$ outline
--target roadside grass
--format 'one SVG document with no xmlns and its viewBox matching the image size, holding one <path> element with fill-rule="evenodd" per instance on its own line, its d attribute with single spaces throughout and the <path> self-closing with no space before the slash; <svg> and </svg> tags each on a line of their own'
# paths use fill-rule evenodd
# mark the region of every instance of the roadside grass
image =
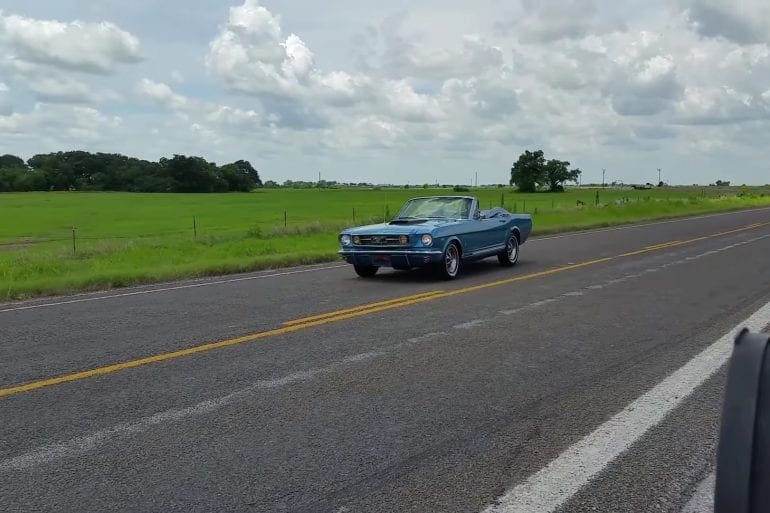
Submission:
<svg viewBox="0 0 770 513">
<path fill-rule="evenodd" d="M 216 275 L 336 260 L 336 234 L 344 227 L 392 218 L 405 200 L 419 195 L 458 194 L 449 189 L 388 189 L 266 190 L 244 194 L 17 193 L 0 194 L 0 301 L 69 292 L 110 288 L 190 277 Z M 483 208 L 504 205 L 507 209 L 532 213 L 536 234 L 609 226 L 625 223 L 765 206 L 770 206 L 770 188 L 682 188 L 646 190 L 574 189 L 558 194 L 517 194 L 506 188 L 475 188 L 464 194 L 477 195 Z M 75 249 L 71 237 L 75 227 Z"/>
</svg>

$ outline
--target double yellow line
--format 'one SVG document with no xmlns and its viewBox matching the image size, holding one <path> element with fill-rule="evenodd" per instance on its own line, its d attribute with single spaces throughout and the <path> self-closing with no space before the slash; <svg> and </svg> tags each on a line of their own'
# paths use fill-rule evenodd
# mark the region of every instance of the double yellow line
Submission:
<svg viewBox="0 0 770 513">
<path fill-rule="evenodd" d="M 650 246 L 634 251 L 562 266 L 467 287 L 447 291 L 437 290 L 351 307 L 287 321 L 281 327 L 244 336 L 199 345 L 175 351 L 164 353 L 46 379 L 6 388 L 0 388 L 0 397 L 8 396 L 56 385 L 114 373 L 123 370 L 165 361 L 227 347 L 291 333 L 322 325 L 425 302 L 546 276 L 595 265 L 619 259 L 690 244 L 770 225 L 770 222 L 750 224 L 743 227 L 686 240 L 677 240 Z"/>
</svg>

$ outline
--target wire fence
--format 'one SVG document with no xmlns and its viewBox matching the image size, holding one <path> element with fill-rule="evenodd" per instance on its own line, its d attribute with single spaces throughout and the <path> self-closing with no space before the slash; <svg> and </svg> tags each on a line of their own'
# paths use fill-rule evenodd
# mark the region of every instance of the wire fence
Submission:
<svg viewBox="0 0 770 513">
<path fill-rule="evenodd" d="M 380 206 L 372 205 L 349 206 L 349 215 L 341 217 L 338 211 L 334 219 L 309 219 L 306 211 L 295 215 L 288 209 L 271 213 L 268 219 L 256 219 L 249 225 L 239 224 L 233 225 L 221 224 L 221 218 L 210 224 L 213 220 L 198 216 L 180 217 L 178 229 L 170 229 L 141 233 L 104 233 L 87 227 L 75 226 L 50 232 L 46 235 L 0 235 L 0 252 L 5 252 L 30 248 L 43 244 L 66 244 L 76 256 L 81 248 L 90 244 L 113 241 L 136 242 L 160 241 L 171 239 L 199 242 L 220 238 L 239 238 L 270 239 L 275 237 L 333 232 L 355 225 L 383 222 L 392 218 L 400 207 L 385 203 Z M 544 214 L 567 213 L 588 209 L 605 208 L 609 206 L 625 206 L 647 202 L 668 203 L 696 203 L 706 198 L 728 197 L 708 194 L 703 192 L 686 195 L 657 197 L 642 191 L 627 191 L 627 195 L 614 191 L 608 195 L 606 189 L 597 189 L 589 195 L 584 195 L 579 199 L 554 196 L 539 198 L 528 197 L 502 192 L 499 197 L 479 199 L 481 209 L 500 206 L 514 213 L 525 213 L 535 216 Z"/>
</svg>

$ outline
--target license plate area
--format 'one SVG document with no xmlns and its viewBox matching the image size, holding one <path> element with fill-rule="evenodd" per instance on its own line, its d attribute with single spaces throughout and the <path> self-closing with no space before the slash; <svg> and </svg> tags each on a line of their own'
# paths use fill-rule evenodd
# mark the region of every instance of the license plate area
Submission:
<svg viewBox="0 0 770 513">
<path fill-rule="evenodd" d="M 390 256 L 386 255 L 374 255 L 372 258 L 373 263 L 378 264 L 389 264 L 390 262 Z"/>
</svg>

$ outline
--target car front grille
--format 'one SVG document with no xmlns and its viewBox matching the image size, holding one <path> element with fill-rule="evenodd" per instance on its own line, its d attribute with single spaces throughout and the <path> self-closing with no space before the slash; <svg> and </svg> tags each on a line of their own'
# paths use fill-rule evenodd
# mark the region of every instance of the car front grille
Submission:
<svg viewBox="0 0 770 513">
<path fill-rule="evenodd" d="M 403 235 L 362 235 L 354 238 L 354 242 L 358 245 L 377 246 L 403 246 L 408 244 L 408 236 L 405 243 L 402 240 Z"/>
</svg>

